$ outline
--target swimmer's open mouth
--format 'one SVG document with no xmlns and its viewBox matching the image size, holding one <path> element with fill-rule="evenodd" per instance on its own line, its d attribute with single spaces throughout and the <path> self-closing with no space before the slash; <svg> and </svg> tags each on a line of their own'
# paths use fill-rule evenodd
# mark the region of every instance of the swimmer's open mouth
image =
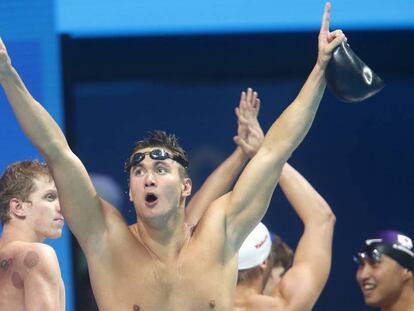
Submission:
<svg viewBox="0 0 414 311">
<path fill-rule="evenodd" d="M 148 203 L 152 203 L 156 201 L 158 200 L 156 199 L 158 199 L 156 195 L 152 193 L 148 193 L 145 197 L 145 201 Z"/>
</svg>

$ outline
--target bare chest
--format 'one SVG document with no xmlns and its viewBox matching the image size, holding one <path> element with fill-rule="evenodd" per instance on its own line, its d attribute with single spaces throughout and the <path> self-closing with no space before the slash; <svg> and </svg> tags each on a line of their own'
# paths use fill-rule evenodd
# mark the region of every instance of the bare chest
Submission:
<svg viewBox="0 0 414 311">
<path fill-rule="evenodd" d="M 115 270 L 113 265 L 110 273 L 103 273 L 106 268 L 100 267 L 91 273 L 91 279 L 97 299 L 100 310 L 131 310 L 136 311 L 163 310 L 167 311 L 222 310 L 231 310 L 233 287 L 235 286 L 233 269 L 229 269 L 209 256 L 199 256 L 195 253 L 191 256 L 185 256 L 179 260 L 166 263 L 147 258 L 147 260 L 126 258 L 120 259 Z"/>
</svg>

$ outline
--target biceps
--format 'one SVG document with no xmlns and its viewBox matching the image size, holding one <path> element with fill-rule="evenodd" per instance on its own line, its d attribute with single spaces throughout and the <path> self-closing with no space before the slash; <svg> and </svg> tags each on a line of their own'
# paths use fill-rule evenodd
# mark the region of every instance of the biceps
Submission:
<svg viewBox="0 0 414 311">
<path fill-rule="evenodd" d="M 332 256 L 332 242 L 334 226 L 334 222 L 327 222 L 322 224 L 309 226 L 306 227 L 304 233 L 301 238 L 295 253 L 294 264 L 305 264 L 312 267 L 315 271 L 326 274 L 329 270 Z"/>
<path fill-rule="evenodd" d="M 34 276 L 25 281 L 24 285 L 25 291 L 25 310 L 30 311 L 54 311 L 61 310 L 60 291 L 60 282 L 57 277 L 56 280 L 50 279 L 40 276 Z"/>
<path fill-rule="evenodd" d="M 67 153 L 52 166 L 53 174 L 56 184 L 63 214 L 65 217 L 72 231 L 81 243 L 85 244 L 92 235 L 101 235 L 105 227 L 104 214 L 103 216 L 102 204 L 87 172 L 81 161 L 72 152 Z"/>
<path fill-rule="evenodd" d="M 286 273 L 279 285 L 279 290 L 288 307 L 287 310 L 311 310 L 318 298 L 322 290 L 326 280 L 326 277 L 319 275 L 317 271 L 313 270 L 310 266 L 302 265 L 295 265 Z"/>
</svg>

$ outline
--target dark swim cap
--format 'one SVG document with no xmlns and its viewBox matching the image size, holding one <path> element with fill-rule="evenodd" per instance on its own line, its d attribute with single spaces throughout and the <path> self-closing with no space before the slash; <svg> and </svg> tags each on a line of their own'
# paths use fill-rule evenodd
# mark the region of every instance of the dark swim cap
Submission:
<svg viewBox="0 0 414 311">
<path fill-rule="evenodd" d="M 341 42 L 343 43 L 333 51 L 332 57 L 326 69 L 325 76 L 329 90 L 342 101 L 349 103 L 359 102 L 372 96 L 379 92 L 385 85 L 382 79 L 374 72 L 357 56 L 346 42 Z"/>
<path fill-rule="evenodd" d="M 400 232 L 392 230 L 388 230 L 379 233 L 372 238 L 366 240 L 364 246 L 361 251 L 357 254 L 356 258 L 360 264 L 362 260 L 367 260 L 373 262 L 378 262 L 382 255 L 386 255 L 399 263 L 403 267 L 411 271 L 414 271 L 414 256 L 412 239 Z"/>
</svg>

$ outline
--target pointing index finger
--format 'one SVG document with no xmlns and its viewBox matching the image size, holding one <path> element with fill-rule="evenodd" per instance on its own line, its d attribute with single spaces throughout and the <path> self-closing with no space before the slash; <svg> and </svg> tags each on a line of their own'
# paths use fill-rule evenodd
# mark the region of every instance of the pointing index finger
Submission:
<svg viewBox="0 0 414 311">
<path fill-rule="evenodd" d="M 329 32 L 330 15 L 331 7 L 331 3 L 329 2 L 328 1 L 325 5 L 325 9 L 322 20 L 321 27 L 321 32 Z"/>
</svg>

